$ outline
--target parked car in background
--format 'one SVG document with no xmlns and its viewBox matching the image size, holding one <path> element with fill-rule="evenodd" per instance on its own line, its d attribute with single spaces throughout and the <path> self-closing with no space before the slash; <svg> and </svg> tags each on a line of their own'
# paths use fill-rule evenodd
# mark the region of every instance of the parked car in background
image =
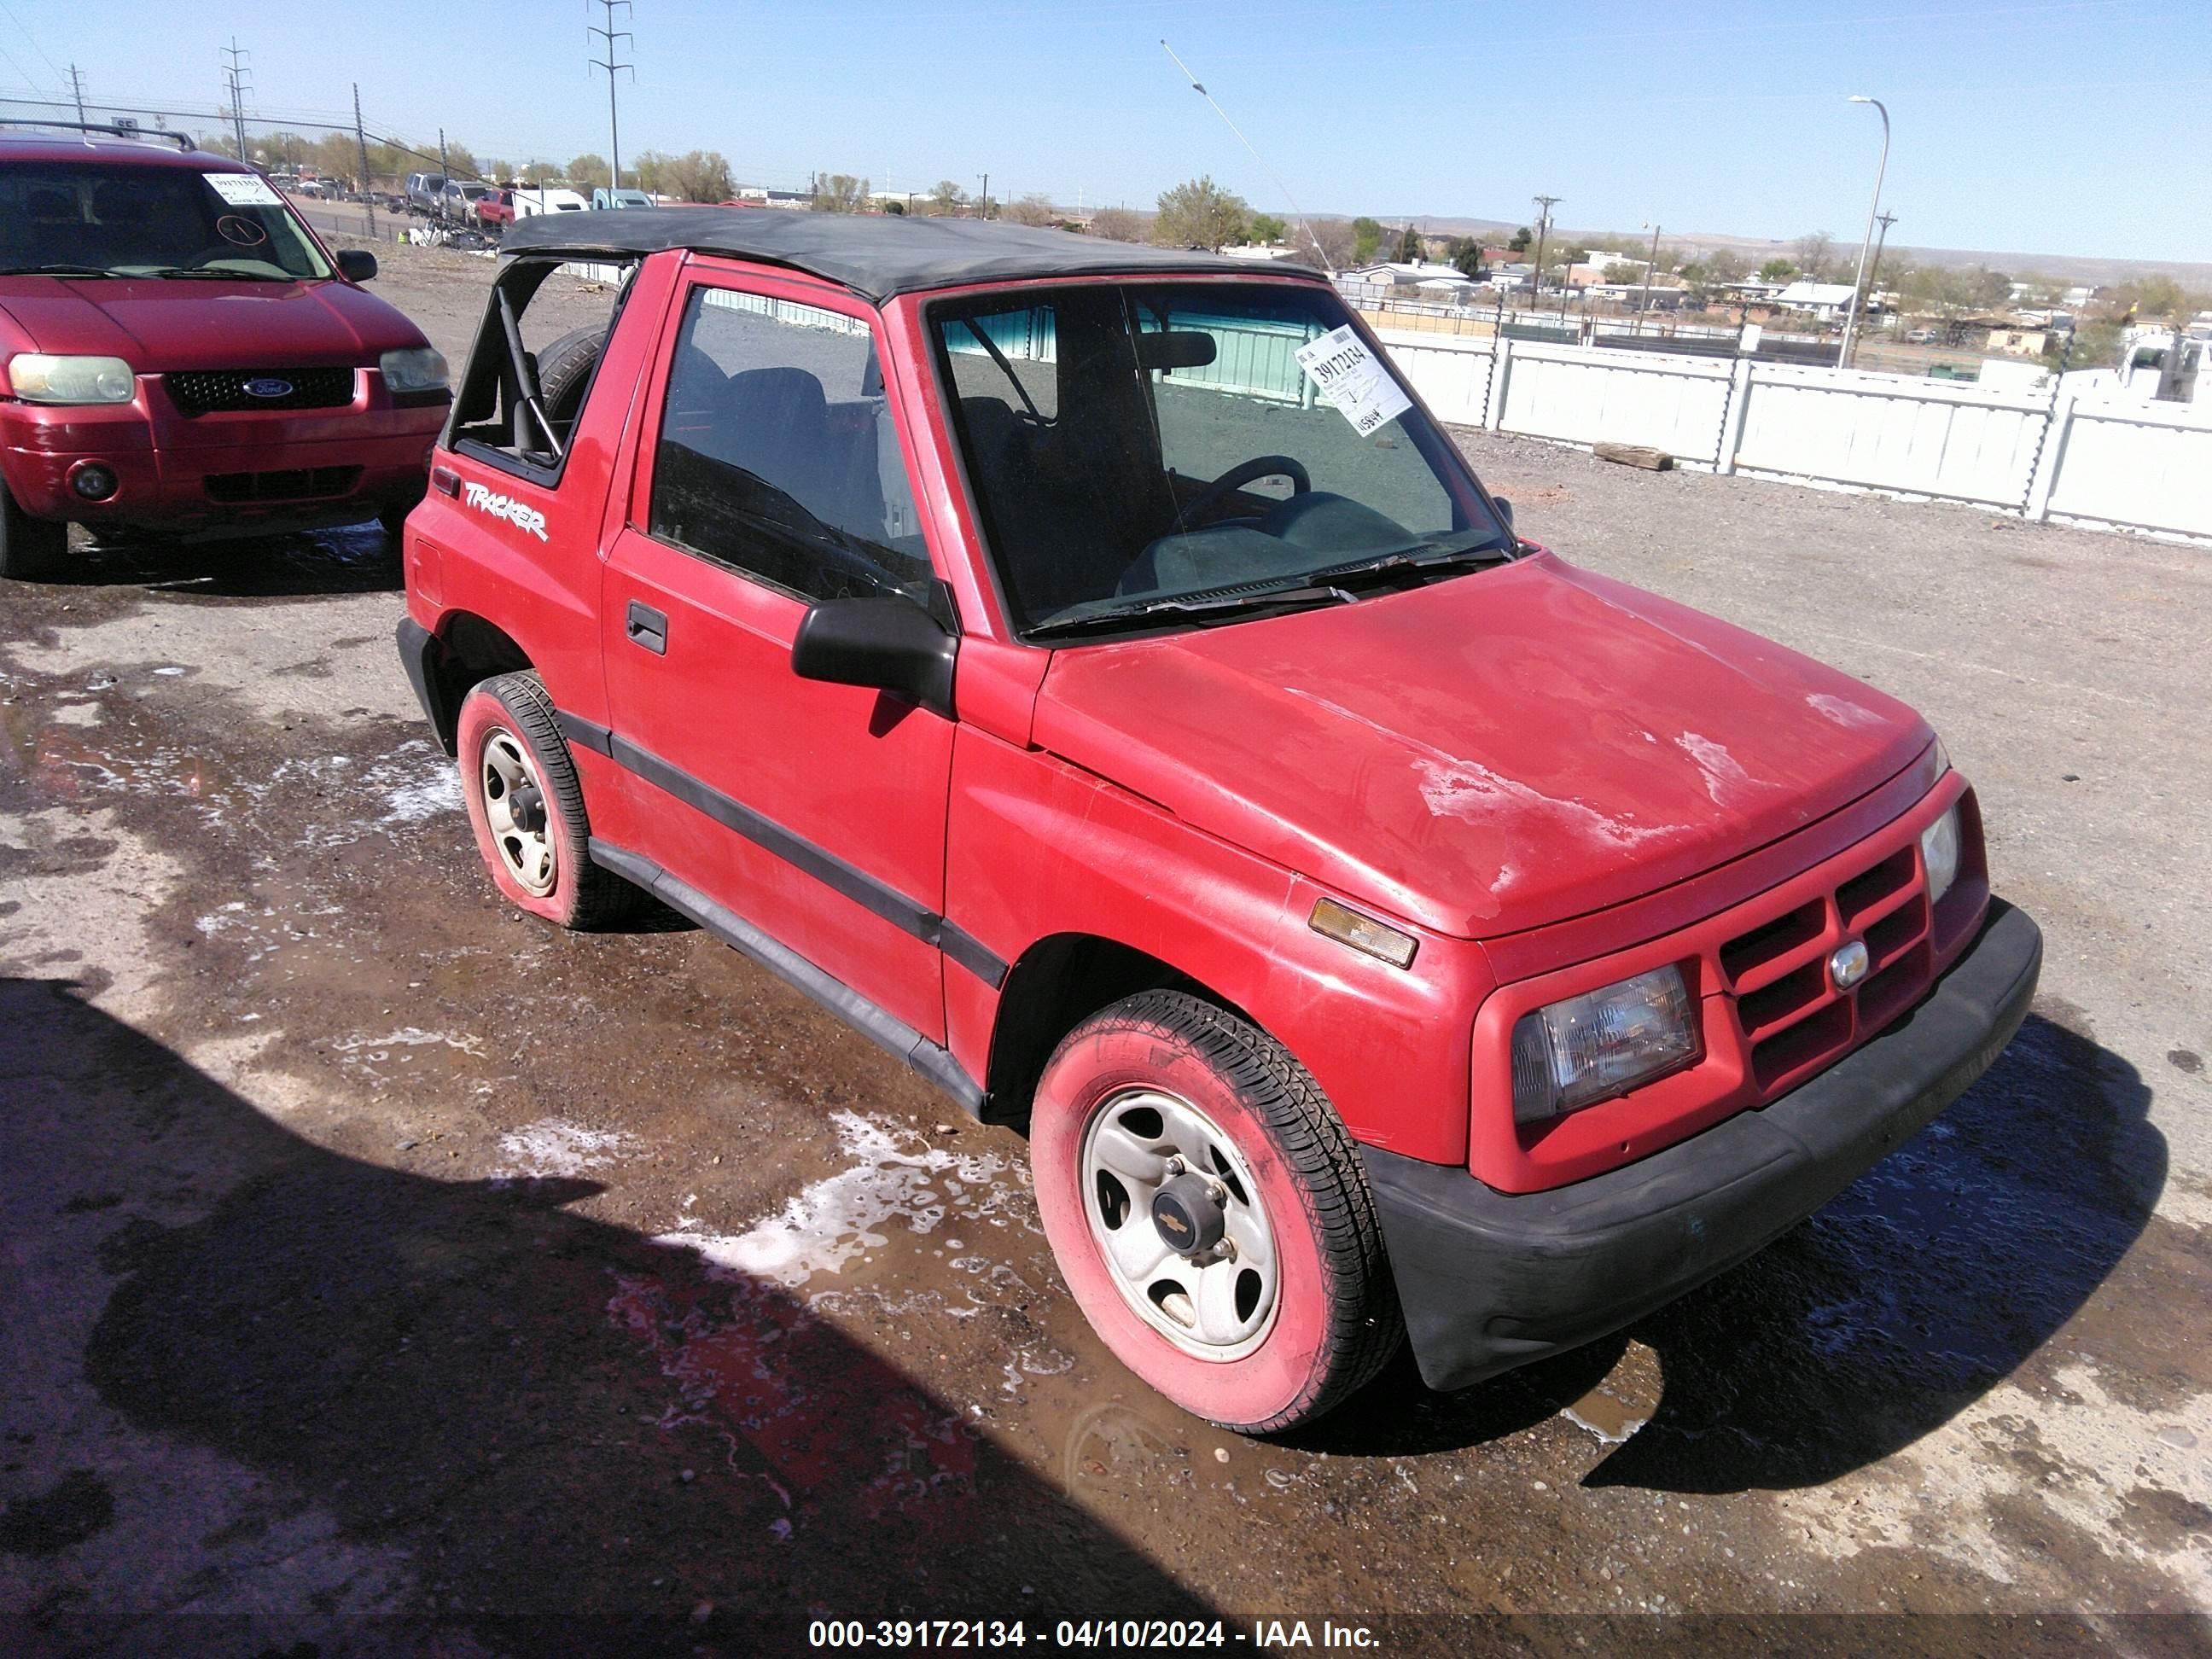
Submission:
<svg viewBox="0 0 2212 1659">
<path fill-rule="evenodd" d="M 479 228 L 492 235 L 497 235 L 514 222 L 516 216 L 512 190 L 501 187 L 493 187 L 486 190 L 476 201 L 474 210 L 475 222 Z"/>
<path fill-rule="evenodd" d="M 628 188 L 615 190 L 599 187 L 592 191 L 591 208 L 595 210 L 651 208 L 655 205 L 653 198 L 644 191 Z"/>
<path fill-rule="evenodd" d="M 68 523 L 192 538 L 378 520 L 392 534 L 424 490 L 426 456 L 448 405 L 446 363 L 411 321 L 358 286 L 376 274 L 375 257 L 363 250 L 331 253 L 262 174 L 233 160 L 153 141 L 10 131 L 0 139 L 0 574 L 20 578 L 49 572 L 65 555 Z"/>
<path fill-rule="evenodd" d="M 550 185 L 519 185 L 512 192 L 515 217 L 519 220 L 548 213 L 562 213 L 588 210 L 592 204 L 585 196 L 571 189 Z"/>
<path fill-rule="evenodd" d="M 405 193 L 407 205 L 414 211 L 427 216 L 436 215 L 442 192 L 447 181 L 445 175 L 440 173 L 416 172 L 408 175 Z"/>
<path fill-rule="evenodd" d="M 1938 337 L 1936 331 L 1931 328 L 1921 327 L 1908 331 L 1904 337 L 1905 343 L 1911 344 L 1924 345 L 1935 343 Z"/>
<path fill-rule="evenodd" d="M 2033 921 L 1992 896 L 1978 797 L 1918 714 L 1863 681 L 1528 543 L 1334 289 L 1319 275 L 1008 224 L 684 209 L 542 218 L 517 224 L 405 547 L 402 662 L 459 778 L 489 879 L 518 908 L 569 927 L 616 925 L 653 896 L 833 1010 L 984 1120 L 1027 1123 L 1037 1214 L 1073 1297 L 1117 1358 L 1186 1410 L 1245 1432 L 1283 1431 L 1340 1405 L 1407 1340 L 1429 1384 L 1454 1389 L 1601 1338 L 1759 1250 L 1925 1125 L 1991 1063 L 2026 1015 L 2041 960 Z M 537 341 L 530 307 L 552 270 L 577 259 L 633 265 L 612 325 Z"/>
<path fill-rule="evenodd" d="M 448 179 L 440 193 L 437 216 L 449 224 L 458 226 L 475 224 L 475 205 L 489 187 L 478 183 L 466 183 Z"/>
</svg>

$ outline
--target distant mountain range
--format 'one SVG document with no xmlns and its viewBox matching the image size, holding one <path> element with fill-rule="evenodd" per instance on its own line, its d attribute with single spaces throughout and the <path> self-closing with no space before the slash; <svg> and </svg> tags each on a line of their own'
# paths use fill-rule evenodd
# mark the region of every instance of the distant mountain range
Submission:
<svg viewBox="0 0 2212 1659">
<path fill-rule="evenodd" d="M 2212 263 L 2110 258 L 2045 253 L 1954 249 L 1912 246 L 1893 241 L 1884 254 L 1901 253 L 1917 264 L 1951 268 L 1984 265 L 2017 276 L 2027 273 L 2095 285 L 2124 283 L 2154 273 L 2167 274 L 2187 289 L 2212 289 Z M 1796 239 L 1761 239 L 1721 233 L 1662 231 L 1662 243 L 1674 247 L 1735 251 L 1754 265 L 1773 257 L 1790 258 Z M 1502 240 L 1527 221 L 1507 222 L 1474 217 L 1374 215 L 1382 223 L 1395 228 L 1409 222 L 1426 234 Z M 1555 224 L 1550 234 L 1553 240 L 1634 236 L 1636 233 Z M 1856 239 L 1832 231 L 1837 251 L 1856 256 Z"/>
</svg>

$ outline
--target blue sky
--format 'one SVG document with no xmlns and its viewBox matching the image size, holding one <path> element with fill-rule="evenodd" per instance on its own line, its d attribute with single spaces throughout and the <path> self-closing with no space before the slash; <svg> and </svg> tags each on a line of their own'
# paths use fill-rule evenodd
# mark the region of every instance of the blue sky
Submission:
<svg viewBox="0 0 2212 1659">
<path fill-rule="evenodd" d="M 1880 135 L 1875 113 L 1843 101 L 1853 91 L 1883 98 L 1896 125 L 1886 194 L 1900 244 L 2212 262 L 2212 7 L 2203 1 L 1724 0 L 1669 6 L 1608 0 L 1558 9 L 1444 0 L 1094 0 L 1079 6 L 976 0 L 769 5 L 635 0 L 635 82 L 622 85 L 624 150 L 720 149 L 748 182 L 802 183 L 815 167 L 905 188 L 990 173 L 992 192 L 1146 206 L 1166 185 L 1207 171 L 1261 207 L 1282 207 L 1282 192 L 1176 72 L 1158 43 L 1170 40 L 1310 211 L 1527 218 L 1532 193 L 1557 194 L 1563 227 L 1791 237 L 1820 228 L 1855 241 L 1867 212 Z M 267 117 L 342 115 L 356 78 L 371 124 L 420 143 L 442 125 L 483 155 L 557 159 L 607 145 L 605 81 L 586 72 L 586 4 L 405 0 L 179 8 L 173 0 L 0 0 L 0 96 L 52 92 L 74 58 L 93 99 L 199 107 L 220 94 L 219 49 L 233 29 L 251 55 L 257 108 Z"/>
</svg>

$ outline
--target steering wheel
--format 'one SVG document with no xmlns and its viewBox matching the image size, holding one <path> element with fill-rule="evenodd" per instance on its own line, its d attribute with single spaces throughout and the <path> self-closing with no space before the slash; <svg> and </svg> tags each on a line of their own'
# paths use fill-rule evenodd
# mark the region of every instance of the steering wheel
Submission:
<svg viewBox="0 0 2212 1659">
<path fill-rule="evenodd" d="M 1296 459 L 1278 454 L 1260 456 L 1240 464 L 1214 479 L 1182 508 L 1180 517 L 1186 521 L 1200 518 L 1206 509 L 1244 485 L 1262 477 L 1284 474 L 1291 479 L 1294 495 L 1307 493 L 1312 489 L 1308 471 Z"/>
</svg>

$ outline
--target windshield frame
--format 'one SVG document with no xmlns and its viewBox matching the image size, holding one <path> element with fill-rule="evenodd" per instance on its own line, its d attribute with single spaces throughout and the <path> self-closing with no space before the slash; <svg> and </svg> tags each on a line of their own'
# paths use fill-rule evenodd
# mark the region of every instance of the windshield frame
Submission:
<svg viewBox="0 0 2212 1659">
<path fill-rule="evenodd" d="M 252 204 L 256 212 L 276 214 L 289 227 L 313 269 L 305 273 L 285 270 L 276 260 L 247 258 L 242 244 L 239 263 L 264 266 L 265 270 L 233 270 L 222 263 L 185 268 L 195 278 L 260 283 L 301 283 L 343 280 L 334 256 L 280 189 L 258 170 L 231 165 L 215 167 L 197 165 L 207 158 L 191 157 L 183 162 L 74 154 L 31 159 L 18 157 L 5 165 L 11 173 L 51 169 L 97 173 L 118 179 L 136 179 L 183 175 L 206 190 L 206 176 L 217 173 L 260 179 L 278 197 L 275 204 Z M 79 279 L 91 281 L 174 280 L 175 268 L 151 259 L 111 265 L 94 272 L 88 261 L 83 270 L 73 272 Z M 40 274 L 36 266 L 14 271 L 0 264 L 0 276 Z M 43 263 L 75 266 L 79 262 L 55 260 Z"/>
<path fill-rule="evenodd" d="M 1071 289 L 1105 287 L 1131 292 L 1210 287 L 1245 289 L 1293 289 L 1317 295 L 1342 325 L 1350 325 L 1411 403 L 1403 422 L 1414 447 L 1469 520 L 1465 534 L 1494 535 L 1504 545 L 1507 559 L 1521 556 L 1524 546 L 1492 494 L 1355 308 L 1324 278 L 1285 273 L 1221 273 L 1194 270 L 1141 276 L 1107 276 L 1011 281 L 924 295 L 919 303 L 920 333 L 930 365 L 933 392 L 985 574 L 1012 638 L 1043 649 L 1062 650 L 1237 625 L 1286 612 L 1257 608 L 1251 616 L 1181 617 L 1170 610 L 1132 617 L 1125 629 L 1105 628 L 1076 637 L 1056 637 L 1050 617 L 1028 617 L 1009 583 L 989 503 L 973 475 L 961 395 L 941 324 L 1036 295 L 1042 300 Z M 1179 600 L 1202 600 L 1246 584 L 1233 582 L 1170 596 Z M 1354 592 L 1347 602 L 1357 603 L 1404 589 L 1379 585 Z M 1321 579 L 1317 571 L 1285 577 L 1287 583 L 1305 584 Z M 1480 567 L 1468 565 L 1436 574 L 1443 580 Z"/>
</svg>

